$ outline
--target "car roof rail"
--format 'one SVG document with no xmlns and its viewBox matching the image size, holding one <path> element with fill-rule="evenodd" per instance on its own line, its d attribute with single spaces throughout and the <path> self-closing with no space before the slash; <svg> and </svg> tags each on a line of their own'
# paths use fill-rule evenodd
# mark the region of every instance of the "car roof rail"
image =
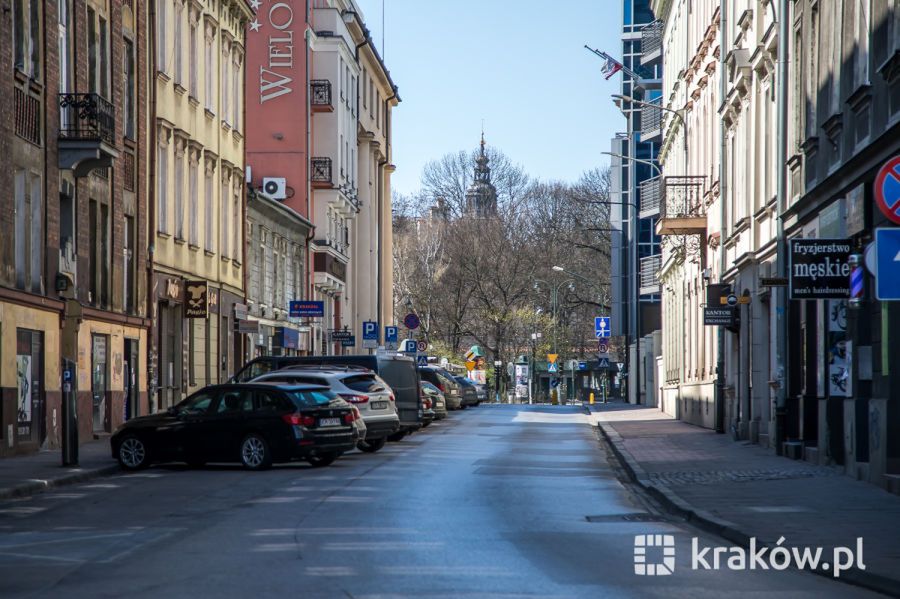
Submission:
<svg viewBox="0 0 900 599">
<path fill-rule="evenodd" d="M 319 364 L 288 364 L 272 372 L 278 372 L 294 370 L 300 371 L 304 370 L 321 371 L 363 371 L 372 372 L 371 369 L 364 366 L 348 364 L 340 364 L 323 363 Z"/>
</svg>

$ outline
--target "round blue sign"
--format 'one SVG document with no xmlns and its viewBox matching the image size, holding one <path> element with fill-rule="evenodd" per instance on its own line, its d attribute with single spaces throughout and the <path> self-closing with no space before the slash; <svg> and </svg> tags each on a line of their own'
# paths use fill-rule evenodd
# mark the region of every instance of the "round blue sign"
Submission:
<svg viewBox="0 0 900 599">
<path fill-rule="evenodd" d="M 407 329 L 414 330 L 420 326 L 420 321 L 418 316 L 414 313 L 408 313 L 404 318 L 403 322 Z"/>
</svg>

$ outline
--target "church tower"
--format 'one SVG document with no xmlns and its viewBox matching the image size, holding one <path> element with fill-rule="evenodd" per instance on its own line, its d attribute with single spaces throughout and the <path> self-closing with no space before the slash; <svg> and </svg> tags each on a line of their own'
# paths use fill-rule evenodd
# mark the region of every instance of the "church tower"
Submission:
<svg viewBox="0 0 900 599">
<path fill-rule="evenodd" d="M 491 182 L 491 172 L 488 164 L 489 160 L 485 152 L 485 139 L 482 131 L 479 155 L 476 159 L 473 182 L 466 191 L 466 215 L 484 218 L 496 215 L 497 211 L 497 190 Z"/>
</svg>

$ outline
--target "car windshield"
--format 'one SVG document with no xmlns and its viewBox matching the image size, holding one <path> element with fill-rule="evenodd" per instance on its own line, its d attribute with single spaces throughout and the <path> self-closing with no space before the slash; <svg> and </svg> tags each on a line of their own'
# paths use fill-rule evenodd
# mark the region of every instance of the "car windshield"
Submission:
<svg viewBox="0 0 900 599">
<path fill-rule="evenodd" d="M 304 408 L 324 406 L 329 404 L 334 401 L 338 400 L 337 395 L 330 391 L 300 391 L 290 392 L 289 395 L 294 403 L 299 408 Z"/>
</svg>

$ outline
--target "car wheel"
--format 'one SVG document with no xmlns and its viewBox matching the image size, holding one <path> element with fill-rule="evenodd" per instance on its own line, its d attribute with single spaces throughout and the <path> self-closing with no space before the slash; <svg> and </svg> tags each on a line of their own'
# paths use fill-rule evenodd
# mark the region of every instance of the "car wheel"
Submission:
<svg viewBox="0 0 900 599">
<path fill-rule="evenodd" d="M 323 467 L 331 465 L 342 453 L 334 452 L 332 453 L 326 453 L 311 455 L 306 458 L 306 461 L 314 467 Z"/>
<path fill-rule="evenodd" d="M 135 435 L 129 435 L 120 442 L 117 452 L 117 458 L 121 467 L 127 470 L 139 470 L 147 467 L 150 462 L 149 450 L 144 441 Z"/>
<path fill-rule="evenodd" d="M 401 431 L 399 432 L 398 432 L 388 436 L 387 439 L 388 441 L 395 442 L 401 441 L 406 435 L 406 431 Z"/>
<path fill-rule="evenodd" d="M 357 443 L 357 448 L 361 451 L 369 453 L 374 453 L 383 448 L 387 440 L 384 436 L 378 439 L 361 441 Z"/>
<path fill-rule="evenodd" d="M 244 467 L 251 470 L 261 470 L 269 468 L 272 463 L 272 457 L 268 445 L 263 437 L 256 433 L 251 433 L 246 436 L 241 444 L 241 461 Z"/>
</svg>

